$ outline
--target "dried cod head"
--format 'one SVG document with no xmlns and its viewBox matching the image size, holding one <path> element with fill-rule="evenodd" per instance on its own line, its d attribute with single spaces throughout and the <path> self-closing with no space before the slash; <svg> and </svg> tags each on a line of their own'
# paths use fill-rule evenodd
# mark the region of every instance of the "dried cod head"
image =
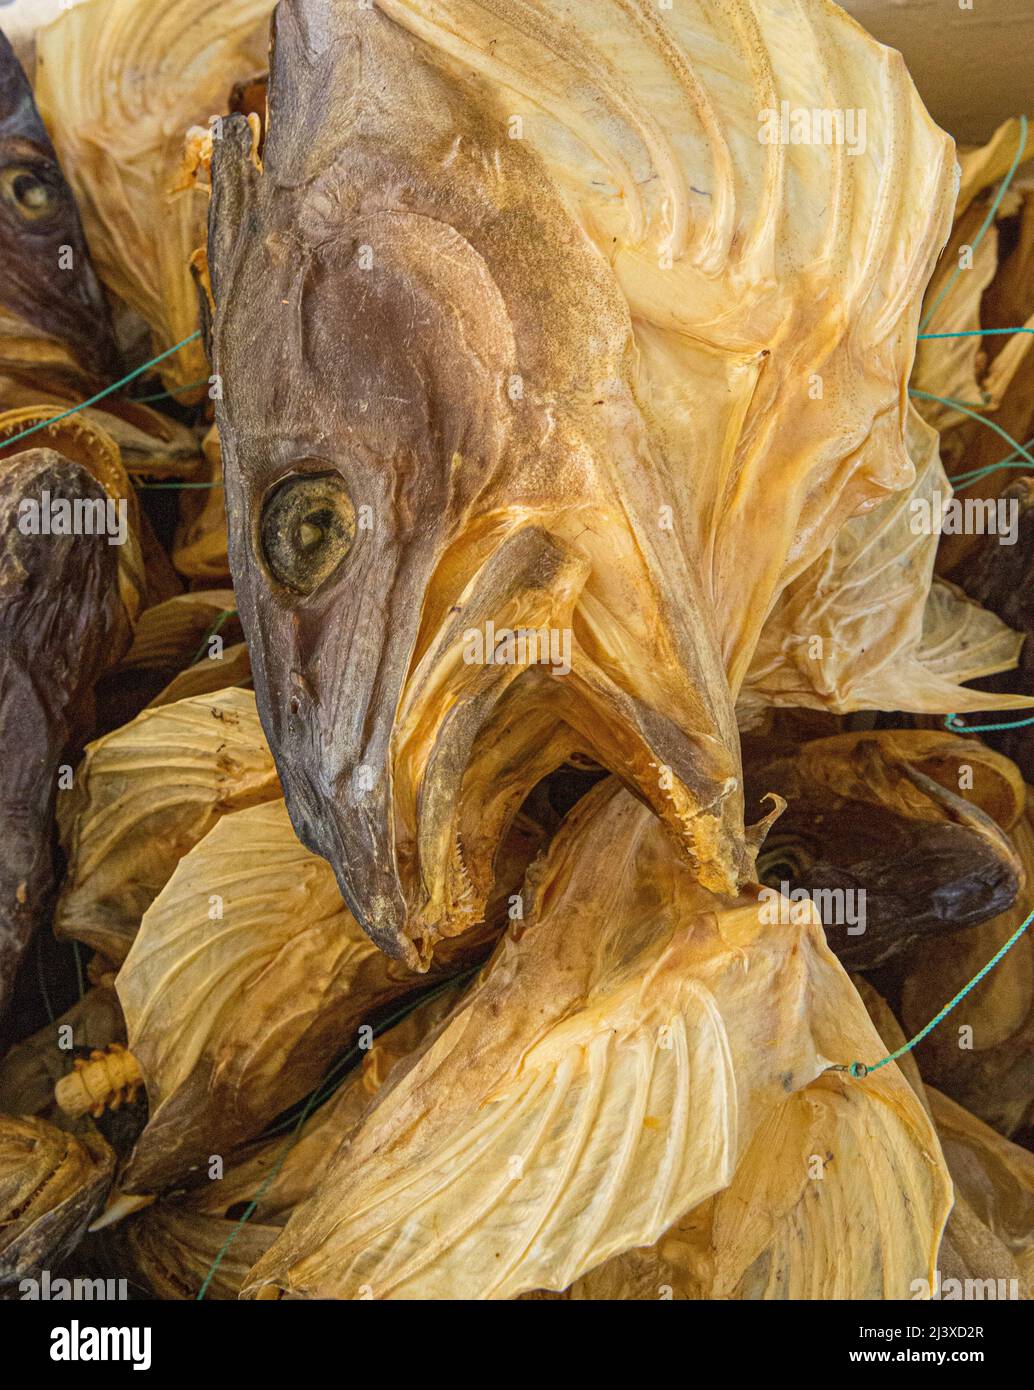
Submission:
<svg viewBox="0 0 1034 1390">
<path fill-rule="evenodd" d="M 1014 765 L 978 741 L 936 731 L 882 730 L 842 734 L 799 744 L 745 740 L 744 756 L 749 807 L 774 793 L 788 804 L 757 857 L 758 880 L 784 892 L 809 893 L 824 917 L 828 941 L 842 963 L 853 969 L 873 969 L 924 939 L 973 927 L 1009 909 L 1026 883 L 1027 866 L 1007 835 L 1024 809 L 1025 787 Z M 935 991 L 921 1007 L 939 998 Z"/>
<path fill-rule="evenodd" d="M 0 377 L 29 378 L 35 387 L 78 384 L 121 375 L 108 306 L 93 268 L 76 204 L 36 105 L 29 82 L 6 36 L 0 31 L 0 313 Z"/>
<path fill-rule="evenodd" d="M 881 47 L 825 0 L 723 7 L 687 0 L 668 13 L 643 0 L 603 0 L 591 6 L 386 0 L 369 9 L 328 0 L 283 0 L 275 12 L 267 128 L 259 167 L 248 123 L 233 118 L 215 145 L 208 253 L 215 307 L 210 347 L 225 390 L 216 412 L 224 454 L 232 572 L 252 655 L 260 711 L 300 837 L 331 860 L 352 910 L 384 951 L 424 965 L 436 940 L 479 920 L 490 884 L 493 846 L 532 785 L 576 750 L 619 774 L 660 815 L 706 889 L 730 894 L 752 876 L 733 707 L 765 616 L 781 589 L 826 549 L 842 522 L 914 480 L 902 437 L 919 299 L 952 217 L 952 143 L 929 121 L 897 54 Z M 863 145 L 764 142 L 760 119 L 784 103 L 865 114 Z M 554 645 L 521 648 L 514 631 L 534 629 Z"/>
</svg>

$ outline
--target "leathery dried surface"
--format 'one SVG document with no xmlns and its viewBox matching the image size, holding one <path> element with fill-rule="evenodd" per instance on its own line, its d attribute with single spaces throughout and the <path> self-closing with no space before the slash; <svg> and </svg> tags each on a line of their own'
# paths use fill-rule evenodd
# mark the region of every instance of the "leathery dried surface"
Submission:
<svg viewBox="0 0 1034 1390">
<path fill-rule="evenodd" d="M 81 0 L 36 36 L 34 70 L 0 42 L 0 798 L 14 832 L 0 867 L 0 1289 L 70 1263 L 157 1299 L 901 1300 L 949 1281 L 999 1281 L 1028 1298 L 1034 1273 L 1034 969 L 1029 935 L 912 1051 L 908 1042 L 1014 935 L 1034 905 L 1028 733 L 981 726 L 1033 706 L 1028 544 L 1034 494 L 988 421 L 1022 442 L 1034 427 L 1034 354 L 1029 333 L 1034 282 L 1034 205 L 1020 119 L 1004 123 L 985 148 L 959 151 L 929 117 L 901 61 L 826 0 L 372 0 Z M 120 513 L 119 537 L 20 524 L 44 495 Z M 844 117 L 845 139 L 783 138 L 784 109 Z M 68 248 L 66 279 L 38 273 Z"/>
</svg>

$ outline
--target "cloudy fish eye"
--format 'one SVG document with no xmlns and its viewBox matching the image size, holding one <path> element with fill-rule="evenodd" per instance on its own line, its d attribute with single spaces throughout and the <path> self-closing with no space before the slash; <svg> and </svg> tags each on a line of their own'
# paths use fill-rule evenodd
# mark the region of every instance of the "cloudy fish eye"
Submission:
<svg viewBox="0 0 1034 1390">
<path fill-rule="evenodd" d="M 57 189 L 29 165 L 13 164 L 0 169 L 0 197 L 22 220 L 30 222 L 41 222 L 51 219 L 60 208 L 60 197 Z"/>
<path fill-rule="evenodd" d="M 261 544 L 266 566 L 279 583 L 301 594 L 310 594 L 325 581 L 350 551 L 354 540 L 356 525 L 355 509 L 342 480 L 336 473 L 296 474 L 280 482 L 265 500 L 261 520 Z"/>
</svg>

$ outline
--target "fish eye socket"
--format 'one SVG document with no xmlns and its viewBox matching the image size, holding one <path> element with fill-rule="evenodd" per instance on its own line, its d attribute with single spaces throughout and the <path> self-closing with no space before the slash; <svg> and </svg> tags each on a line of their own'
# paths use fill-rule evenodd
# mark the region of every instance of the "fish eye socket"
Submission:
<svg viewBox="0 0 1034 1390">
<path fill-rule="evenodd" d="M 57 188 L 31 166 L 15 164 L 0 169 L 0 197 L 24 222 L 37 223 L 49 221 L 60 209 L 60 198 Z"/>
<path fill-rule="evenodd" d="M 309 594 L 319 587 L 340 564 L 352 547 L 356 528 L 355 510 L 342 480 L 338 474 L 296 474 L 279 483 L 264 503 L 261 520 L 261 543 L 266 566 L 279 583 L 301 594 Z"/>
<path fill-rule="evenodd" d="M 766 845 L 764 852 L 759 855 L 757 862 L 757 877 L 759 882 L 769 887 L 778 889 L 784 884 L 794 885 L 799 882 L 813 862 L 813 857 L 804 846 L 796 842 L 784 841 L 780 843 Z"/>
</svg>

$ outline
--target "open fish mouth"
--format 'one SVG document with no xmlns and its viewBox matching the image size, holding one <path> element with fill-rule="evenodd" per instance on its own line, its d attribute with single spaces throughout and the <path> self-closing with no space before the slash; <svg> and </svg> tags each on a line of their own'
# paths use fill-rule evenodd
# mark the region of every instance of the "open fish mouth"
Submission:
<svg viewBox="0 0 1034 1390">
<path fill-rule="evenodd" d="M 723 828 L 727 799 L 736 808 L 740 786 L 735 758 L 718 740 L 692 737 L 624 687 L 595 662 L 579 641 L 579 601 L 590 569 L 586 558 L 531 524 L 514 532 L 483 566 L 453 607 L 412 674 L 391 740 L 397 861 L 414 875 L 407 896 L 410 927 L 427 950 L 438 937 L 451 935 L 480 919 L 492 883 L 494 854 L 515 812 L 541 779 L 570 760 L 586 760 L 619 775 L 662 819 L 688 855 L 701 881 L 719 892 L 735 892 L 737 873 L 749 872 L 745 854 L 737 864 L 734 844 Z"/>
<path fill-rule="evenodd" d="M 224 460 L 231 572 L 253 660 L 257 701 L 299 837 L 333 864 L 348 905 L 384 951 L 425 966 L 434 943 L 480 918 L 500 837 L 532 786 L 576 752 L 617 773 L 657 810 L 715 891 L 734 891 L 751 865 L 744 839 L 735 713 L 718 634 L 677 510 L 671 531 L 658 524 L 663 492 L 636 396 L 637 352 L 628 307 L 601 255 L 583 238 L 519 141 L 487 165 L 478 152 L 443 163 L 439 132 L 426 150 L 384 109 L 385 141 L 371 146 L 363 129 L 343 160 L 338 129 L 310 102 L 312 65 L 354 63 L 348 36 L 330 49 L 305 25 L 310 6 L 287 6 L 275 15 L 267 131 L 260 168 L 247 122 L 231 117 L 215 150 L 208 256 L 215 306 L 210 349 L 225 390 L 216 405 Z M 448 103 L 441 76 L 417 61 L 410 37 L 379 15 L 358 31 L 366 62 L 423 83 L 430 103 Z M 388 176 L 413 182 L 405 195 L 382 194 Z M 475 147 L 483 112 L 472 111 L 467 139 Z"/>
<path fill-rule="evenodd" d="M 744 842 L 727 828 L 743 802 L 737 762 L 725 743 L 681 728 L 600 666 L 585 647 L 594 637 L 581 612 L 591 568 L 587 556 L 531 523 L 506 535 L 449 603 L 439 603 L 429 638 L 411 613 L 409 630 L 387 621 L 380 661 L 366 668 L 367 709 L 361 714 L 355 685 L 342 671 L 341 631 L 296 620 L 269 625 L 269 610 L 247 585 L 237 587 L 245 624 L 257 631 L 256 692 L 296 829 L 305 843 L 332 863 L 350 909 L 381 948 L 417 968 L 427 968 L 435 943 L 481 921 L 492 889 L 496 854 L 513 819 L 533 788 L 554 770 L 574 760 L 612 771 L 653 808 L 688 855 L 702 884 L 731 893 L 753 865 Z M 388 687 L 389 672 L 402 669 L 400 649 L 409 653 L 404 677 Z M 274 665 L 268 656 L 288 648 L 296 659 Z M 443 592 L 433 577 L 427 592 Z"/>
<path fill-rule="evenodd" d="M 519 139 L 470 62 L 497 63 L 495 38 L 455 54 L 448 24 L 417 23 L 404 5 L 359 12 L 321 0 L 284 0 L 274 12 L 266 129 L 232 115 L 213 144 L 206 317 L 224 467 L 231 571 L 252 659 L 258 705 L 299 837 L 333 864 L 348 905 L 384 951 L 423 967 L 438 940 L 479 919 L 504 829 L 536 782 L 574 756 L 616 773 L 665 822 L 705 890 L 732 894 L 753 875 L 756 838 L 746 831 L 735 704 L 763 623 L 782 587 L 821 554 L 843 521 L 915 479 L 904 444 L 902 380 L 911 359 L 913 291 L 941 245 L 952 196 L 950 142 L 909 115 L 911 137 L 928 149 L 933 193 L 915 228 L 916 257 L 893 297 L 871 288 L 897 261 L 890 242 L 872 247 L 860 200 L 847 205 L 836 153 L 820 147 L 783 152 L 795 173 L 777 181 L 765 146 L 719 152 L 707 121 L 678 109 L 709 178 L 688 191 L 656 123 L 614 87 L 609 63 L 592 69 L 601 94 L 586 112 L 560 103 L 549 75 L 519 43 L 507 57 L 530 104 Z M 819 292 L 811 267 L 824 266 L 841 218 L 868 248 L 862 268 Z M 851 388 L 807 396 L 800 385 L 818 372 Z"/>
</svg>

